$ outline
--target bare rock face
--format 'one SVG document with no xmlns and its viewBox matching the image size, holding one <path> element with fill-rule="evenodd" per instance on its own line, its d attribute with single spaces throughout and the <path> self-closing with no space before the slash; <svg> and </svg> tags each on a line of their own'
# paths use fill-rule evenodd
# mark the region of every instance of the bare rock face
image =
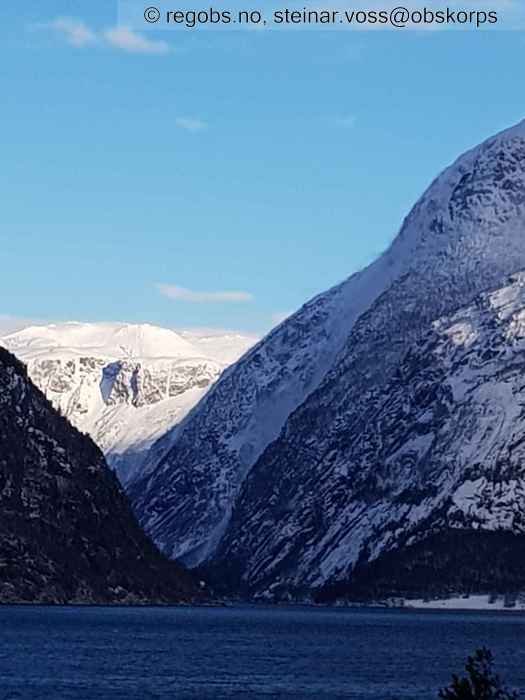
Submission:
<svg viewBox="0 0 525 700">
<path fill-rule="evenodd" d="M 248 336 L 221 335 L 209 336 L 187 332 L 179 333 L 150 325 L 65 323 L 47 326 L 31 327 L 0 339 L 0 343 L 27 364 L 30 377 L 52 402 L 54 406 L 78 428 L 89 434 L 102 449 L 108 462 L 125 485 L 141 474 L 147 452 L 156 440 L 178 424 L 218 378 L 224 367 L 224 358 L 240 355 L 254 340 Z M 214 350 L 219 360 L 213 357 Z"/>
<path fill-rule="evenodd" d="M 90 438 L 80 433 L 63 417 L 58 414 L 40 390 L 33 385 L 24 366 L 11 354 L 0 348 L 0 602 L 79 603 L 139 603 L 192 601 L 198 594 L 192 579 L 182 568 L 164 558 L 139 527 L 116 477 L 109 469 L 102 454 Z"/>
</svg>

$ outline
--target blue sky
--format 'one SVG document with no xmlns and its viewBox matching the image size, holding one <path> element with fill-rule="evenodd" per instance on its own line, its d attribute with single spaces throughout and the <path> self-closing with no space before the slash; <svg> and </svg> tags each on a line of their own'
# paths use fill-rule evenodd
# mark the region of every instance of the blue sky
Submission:
<svg viewBox="0 0 525 700">
<path fill-rule="evenodd" d="M 56 320 L 110 320 L 145 321 L 170 326 L 214 326 L 264 332 L 276 319 L 372 260 L 393 238 L 413 203 L 439 171 L 470 146 L 525 117 L 523 82 L 525 35 L 520 31 L 360 32 L 289 31 L 285 32 L 146 32 L 144 44 L 118 29 L 114 5 L 76 0 L 27 0 L 15 11 L 0 5 L 2 122 L 0 316 Z"/>
</svg>

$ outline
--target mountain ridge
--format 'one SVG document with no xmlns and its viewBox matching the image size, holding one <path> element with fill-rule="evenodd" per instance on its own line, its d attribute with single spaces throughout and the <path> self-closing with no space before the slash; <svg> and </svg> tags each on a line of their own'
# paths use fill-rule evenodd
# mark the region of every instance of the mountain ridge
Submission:
<svg viewBox="0 0 525 700">
<path fill-rule="evenodd" d="M 436 178 L 404 220 L 400 233 L 382 256 L 364 270 L 306 304 L 228 370 L 179 427 L 171 445 L 149 474 L 130 491 L 139 520 L 163 550 L 195 567 L 213 559 L 223 540 L 237 537 L 229 531 L 232 511 L 238 507 L 245 482 L 274 454 L 271 482 L 287 481 L 285 465 L 301 463 L 305 474 L 330 456 L 330 440 L 336 449 L 358 417 L 351 407 L 357 397 L 364 396 L 388 382 L 405 352 L 422 338 L 432 320 L 468 304 L 480 291 L 496 287 L 509 274 L 525 266 L 525 249 L 522 233 L 525 219 L 525 125 L 524 121 L 468 151 Z M 292 535 L 287 546 L 294 548 Z"/>
</svg>

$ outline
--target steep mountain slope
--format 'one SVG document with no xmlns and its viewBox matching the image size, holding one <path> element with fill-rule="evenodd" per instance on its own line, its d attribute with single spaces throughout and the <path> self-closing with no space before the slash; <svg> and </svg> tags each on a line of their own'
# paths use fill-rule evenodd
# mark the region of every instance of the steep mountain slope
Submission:
<svg viewBox="0 0 525 700">
<path fill-rule="evenodd" d="M 108 468 L 102 454 L 89 437 L 82 435 L 57 413 L 41 392 L 29 380 L 25 367 L 8 352 L 0 348 L 0 602 L 44 602 L 48 603 L 83 602 L 173 602 L 190 599 L 196 595 L 195 587 L 188 574 L 162 556 L 141 530 L 115 477 Z"/>
<path fill-rule="evenodd" d="M 264 471 L 267 459 L 273 463 L 272 484 L 286 478 L 289 465 L 300 466 L 305 478 L 322 463 L 331 471 L 330 451 L 346 440 L 359 415 L 362 400 L 389 380 L 406 350 L 424 334 L 432 320 L 470 302 L 478 292 L 497 285 L 506 275 L 525 266 L 525 248 L 522 230 L 525 222 L 525 122 L 493 138 L 461 157 L 432 184 L 411 212 L 390 248 L 372 265 L 307 304 L 231 367 L 178 428 L 171 447 L 159 460 L 152 474 L 135 485 L 131 492 L 139 519 L 163 550 L 193 566 L 211 558 L 228 527 L 232 510 L 243 481 L 253 468 Z M 263 457 L 263 450 L 276 441 Z"/>
<path fill-rule="evenodd" d="M 30 376 L 59 410 L 79 429 L 90 434 L 104 452 L 109 463 L 117 472 L 122 482 L 126 483 L 139 473 L 148 449 L 153 442 L 178 423 L 199 400 L 223 370 L 223 357 L 240 355 L 253 339 L 239 335 L 214 335 L 186 331 L 180 334 L 170 330 L 149 325 L 66 323 L 31 327 L 0 339 L 1 343 L 27 364 Z M 213 359 L 214 348 L 221 357 L 220 361 Z"/>
<path fill-rule="evenodd" d="M 403 578 L 398 571 L 396 580 L 406 586 L 423 585 L 416 579 L 414 561 L 406 551 L 418 552 L 418 544 L 434 536 L 432 547 L 425 546 L 427 563 L 447 553 L 447 560 L 473 536 L 456 536 L 452 548 L 450 530 L 505 532 L 521 536 L 525 531 L 525 272 L 512 277 L 508 286 L 476 298 L 474 304 L 434 323 L 432 330 L 410 349 L 388 383 L 355 397 L 351 412 L 343 416 L 344 430 L 335 423 L 322 438 L 316 434 L 312 406 L 301 408 L 291 421 L 296 431 L 273 445 L 247 477 L 217 559 L 228 578 L 251 590 L 279 595 L 351 580 L 354 567 L 360 565 L 356 580 L 377 584 L 365 563 L 395 549 L 412 562 Z M 476 567 L 471 553 L 462 569 L 435 566 L 432 584 L 437 588 L 472 567 L 479 577 L 485 571 L 487 583 L 509 585 L 498 566 L 499 580 L 490 572 L 495 553 L 478 534 Z M 525 537 L 512 542 L 505 567 L 525 545 Z M 393 555 L 386 571 L 376 564 L 371 571 L 384 577 L 400 565 Z M 321 390 L 307 402 L 322 401 Z M 521 584 L 525 586 L 525 566 L 521 569 Z"/>
</svg>

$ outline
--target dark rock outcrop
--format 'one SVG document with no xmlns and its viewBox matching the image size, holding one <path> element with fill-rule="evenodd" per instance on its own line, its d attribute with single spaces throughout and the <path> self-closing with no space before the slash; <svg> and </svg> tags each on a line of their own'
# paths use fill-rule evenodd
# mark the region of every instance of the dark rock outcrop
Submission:
<svg viewBox="0 0 525 700">
<path fill-rule="evenodd" d="M 80 433 L 55 411 L 48 400 L 29 380 L 26 369 L 12 354 L 0 348 L 0 602 L 79 603 L 160 603 L 190 601 L 198 594 L 193 579 L 182 567 L 164 558 L 139 527 L 116 477 L 109 469 L 101 452 L 90 438 Z"/>
</svg>

